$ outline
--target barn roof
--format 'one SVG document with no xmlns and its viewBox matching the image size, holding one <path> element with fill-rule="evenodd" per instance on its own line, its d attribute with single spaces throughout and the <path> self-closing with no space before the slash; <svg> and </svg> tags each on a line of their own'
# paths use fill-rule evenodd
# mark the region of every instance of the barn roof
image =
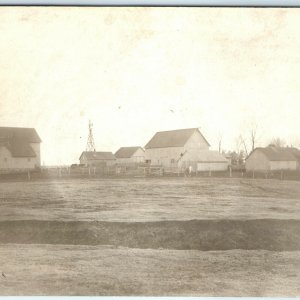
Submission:
<svg viewBox="0 0 300 300">
<path fill-rule="evenodd" d="M 198 151 L 187 151 L 186 155 L 189 157 L 193 158 L 191 159 L 200 163 L 222 163 L 220 162 L 228 163 L 228 159 L 225 158 L 222 154 L 217 151 L 207 150 L 202 150 Z"/>
<path fill-rule="evenodd" d="M 255 151 L 260 151 L 271 161 L 292 161 L 299 160 L 300 162 L 300 150 L 296 148 L 292 147 L 281 147 L 269 146 L 264 148 L 260 147 L 255 149 L 252 153 Z M 250 153 L 249 157 L 252 154 Z"/>
<path fill-rule="evenodd" d="M 138 149 L 142 149 L 143 150 L 140 146 L 135 146 L 137 147 L 122 147 L 115 153 L 115 157 L 118 158 L 131 158 Z"/>
<path fill-rule="evenodd" d="M 195 131 L 198 131 L 208 145 L 209 147 L 209 144 L 202 134 L 201 133 L 198 128 L 190 128 L 188 129 L 183 129 L 168 131 L 157 132 L 147 144 L 146 143 L 145 149 L 157 148 L 178 147 L 183 147 Z"/>
<path fill-rule="evenodd" d="M 89 160 L 115 160 L 115 157 L 112 152 L 107 152 L 89 151 L 85 151 L 81 154 L 80 158 L 84 155 Z"/>
<path fill-rule="evenodd" d="M 40 143 L 41 140 L 34 128 L 27 128 L 5 127 L 0 127 L 0 146 L 6 147 L 10 152 L 13 157 L 36 157 L 36 154 L 30 145 L 30 143 Z"/>
<path fill-rule="evenodd" d="M 20 140 L 26 141 L 28 143 L 39 143 L 42 141 L 41 140 L 36 131 L 34 128 L 29 128 L 9 127 L 0 127 L 0 139 L 9 139 L 14 138 Z"/>
</svg>

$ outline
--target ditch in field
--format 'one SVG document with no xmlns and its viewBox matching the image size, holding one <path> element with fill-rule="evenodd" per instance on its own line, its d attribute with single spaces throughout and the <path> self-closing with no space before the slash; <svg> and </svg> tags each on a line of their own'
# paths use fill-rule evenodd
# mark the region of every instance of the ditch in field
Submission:
<svg viewBox="0 0 300 300">
<path fill-rule="evenodd" d="M 13 221 L 0 221 L 0 243 L 37 244 L 94 245 L 111 245 L 118 247 L 149 249 L 201 250 L 205 251 L 214 250 L 229 250 L 236 249 L 259 250 L 286 251 L 300 250 L 300 220 L 259 219 L 261 220 L 202 220 L 180 221 L 140 222 L 100 222 L 70 221 L 41 221 L 35 220 Z"/>
</svg>

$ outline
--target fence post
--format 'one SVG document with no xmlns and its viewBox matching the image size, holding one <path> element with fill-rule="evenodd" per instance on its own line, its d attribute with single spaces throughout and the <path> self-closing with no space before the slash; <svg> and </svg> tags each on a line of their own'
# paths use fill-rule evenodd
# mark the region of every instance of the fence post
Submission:
<svg viewBox="0 0 300 300">
<path fill-rule="evenodd" d="M 28 179 L 30 182 L 31 178 L 30 171 L 28 169 Z"/>
<path fill-rule="evenodd" d="M 232 177 L 232 169 L 233 168 L 229 167 L 229 176 Z"/>
<path fill-rule="evenodd" d="M 253 175 L 252 173 L 253 180 L 255 178 L 254 171 L 253 169 Z"/>
</svg>

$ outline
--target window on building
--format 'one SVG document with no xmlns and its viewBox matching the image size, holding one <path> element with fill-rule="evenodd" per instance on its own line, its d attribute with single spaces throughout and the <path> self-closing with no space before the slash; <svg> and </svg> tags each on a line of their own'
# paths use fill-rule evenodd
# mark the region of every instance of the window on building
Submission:
<svg viewBox="0 0 300 300">
<path fill-rule="evenodd" d="M 28 158 L 28 162 L 32 161 L 31 160 L 31 158 Z"/>
<path fill-rule="evenodd" d="M 4 161 L 5 162 L 7 162 L 7 158 L 5 156 Z"/>
<path fill-rule="evenodd" d="M 175 159 L 171 159 L 171 162 L 172 164 L 175 163 Z"/>
</svg>

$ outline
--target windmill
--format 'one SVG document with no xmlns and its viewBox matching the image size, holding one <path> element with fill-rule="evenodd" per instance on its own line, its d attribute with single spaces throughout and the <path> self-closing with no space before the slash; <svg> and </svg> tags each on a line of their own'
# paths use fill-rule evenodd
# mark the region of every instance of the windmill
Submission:
<svg viewBox="0 0 300 300">
<path fill-rule="evenodd" d="M 95 146 L 93 135 L 93 130 L 92 132 L 93 125 L 91 121 L 89 121 L 89 131 L 87 143 L 86 150 L 88 152 L 94 152 L 96 151 Z"/>
</svg>

